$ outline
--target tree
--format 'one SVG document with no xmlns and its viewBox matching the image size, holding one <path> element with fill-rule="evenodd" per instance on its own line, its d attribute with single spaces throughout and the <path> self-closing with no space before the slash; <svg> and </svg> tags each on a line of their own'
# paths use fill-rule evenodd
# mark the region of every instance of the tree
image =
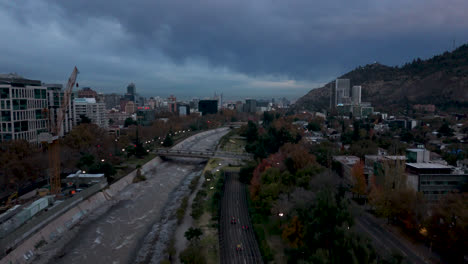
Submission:
<svg viewBox="0 0 468 264">
<path fill-rule="evenodd" d="M 365 177 L 364 172 L 364 165 L 362 162 L 358 162 L 352 167 L 351 172 L 352 177 L 353 181 L 353 185 L 352 189 L 353 193 L 357 194 L 359 199 L 362 196 L 367 194 L 367 186 Z"/>
<path fill-rule="evenodd" d="M 431 241 L 434 248 L 445 256 L 448 262 L 453 263 L 463 263 L 464 254 L 466 257 L 466 250 L 468 247 L 468 240 L 466 239 L 468 236 L 468 193 L 449 193 L 434 206 L 432 214 L 427 223 L 428 236 Z"/>
<path fill-rule="evenodd" d="M 90 118 L 89 118 L 85 115 L 80 115 L 80 120 L 79 124 L 91 124 L 92 122 Z"/>
<path fill-rule="evenodd" d="M 168 147 L 172 146 L 174 142 L 173 141 L 172 137 L 168 134 L 167 136 L 166 134 L 165 140 L 164 138 L 163 145 L 164 147 Z"/>
<path fill-rule="evenodd" d="M 287 241 L 290 247 L 297 248 L 300 246 L 302 246 L 304 234 L 303 225 L 299 220 L 298 216 L 294 216 L 291 220 L 289 224 L 283 229 L 282 236 L 283 240 Z"/>
<path fill-rule="evenodd" d="M 185 264 L 205 264 L 206 262 L 205 258 L 203 256 L 199 247 L 193 245 L 189 245 L 186 249 L 181 252 L 179 256 L 180 257 L 180 261 Z"/>
<path fill-rule="evenodd" d="M 258 130 L 257 125 L 253 122 L 249 120 L 247 125 L 247 129 L 245 133 L 246 139 L 247 137 L 247 142 L 251 143 L 252 142 L 256 141 L 258 138 Z"/>
<path fill-rule="evenodd" d="M 124 123 L 124 127 L 128 127 L 132 125 L 137 125 L 137 122 L 130 117 L 129 117 L 125 119 Z"/>
<path fill-rule="evenodd" d="M 187 240 L 191 242 L 196 241 L 198 241 L 200 237 L 201 235 L 202 237 L 203 233 L 201 230 L 202 229 L 190 227 L 184 234 L 184 235 Z"/>
<path fill-rule="evenodd" d="M 312 121 L 308 123 L 307 128 L 308 130 L 313 131 L 320 131 L 320 124 L 316 122 Z"/>
</svg>

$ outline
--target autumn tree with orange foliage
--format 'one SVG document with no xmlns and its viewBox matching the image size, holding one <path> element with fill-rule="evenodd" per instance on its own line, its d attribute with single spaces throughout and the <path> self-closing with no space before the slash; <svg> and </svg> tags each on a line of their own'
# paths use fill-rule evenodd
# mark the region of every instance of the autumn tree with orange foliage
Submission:
<svg viewBox="0 0 468 264">
<path fill-rule="evenodd" d="M 304 228 L 303 224 L 299 220 L 298 216 L 294 216 L 291 220 L 286 226 L 283 230 L 282 234 L 282 238 L 286 241 L 290 247 L 295 248 L 301 247 L 303 244 L 304 232 Z"/>
<path fill-rule="evenodd" d="M 357 194 L 359 199 L 362 196 L 367 194 L 367 186 L 365 177 L 364 172 L 364 165 L 362 162 L 358 162 L 351 168 L 351 173 L 353 181 L 353 185 L 352 190 L 353 194 Z"/>
</svg>

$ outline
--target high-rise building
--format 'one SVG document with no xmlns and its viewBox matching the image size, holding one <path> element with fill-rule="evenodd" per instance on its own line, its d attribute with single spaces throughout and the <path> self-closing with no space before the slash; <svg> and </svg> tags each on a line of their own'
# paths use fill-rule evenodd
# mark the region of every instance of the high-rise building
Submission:
<svg viewBox="0 0 468 264">
<path fill-rule="evenodd" d="M 257 101 L 254 99 L 246 99 L 243 108 L 243 112 L 254 113 L 256 113 L 257 109 Z"/>
<path fill-rule="evenodd" d="M 58 119 L 58 110 L 63 106 L 64 102 L 64 93 L 62 84 L 42 84 L 47 88 L 49 117 L 49 125 L 54 128 Z M 59 132 L 59 136 L 62 136 L 67 133 L 71 131 L 74 122 L 73 105 L 74 94 L 72 93 L 70 96 L 68 104 L 67 109 L 65 109 L 65 116 L 63 120 L 62 127 Z"/>
<path fill-rule="evenodd" d="M 125 99 L 129 100 L 127 101 L 131 101 L 135 102 L 137 98 L 136 98 L 137 96 L 136 91 L 136 87 L 134 83 L 130 83 L 127 87 L 127 93 L 125 95 Z"/>
<path fill-rule="evenodd" d="M 120 101 L 122 97 L 122 96 L 118 94 L 113 93 L 111 94 L 104 94 L 103 99 L 104 104 L 105 102 L 106 108 L 106 109 L 110 109 L 114 108 L 118 109 L 120 106 Z"/>
<path fill-rule="evenodd" d="M 202 115 L 210 114 L 214 114 L 217 113 L 218 101 L 216 100 L 200 100 L 199 103 L 198 107 L 198 111 L 202 113 Z"/>
<path fill-rule="evenodd" d="M 361 104 L 361 86 L 353 86 L 352 89 L 352 102 L 354 105 L 358 105 Z"/>
<path fill-rule="evenodd" d="M 178 110 L 179 116 L 185 116 L 190 115 L 190 106 L 187 104 L 178 104 Z"/>
<path fill-rule="evenodd" d="M 15 140 L 22 139 L 32 143 L 38 143 L 38 135 L 43 132 L 48 132 L 47 106 L 47 88 L 43 86 L 39 80 L 29 80 L 15 74 L 2 74 L 0 77 L 0 141 Z"/>
<path fill-rule="evenodd" d="M 336 92 L 335 91 L 336 97 L 335 105 L 340 105 L 344 104 L 349 103 L 350 83 L 350 79 L 337 79 L 335 84 L 335 88 Z"/>
<path fill-rule="evenodd" d="M 134 102 L 132 101 L 128 101 L 125 106 L 125 113 L 129 114 L 133 114 L 135 113 L 137 108 Z"/>
<path fill-rule="evenodd" d="M 130 83 L 127 87 L 127 93 L 131 95 L 136 95 L 136 87 L 134 83 Z"/>
<path fill-rule="evenodd" d="M 171 95 L 170 96 L 167 100 L 168 107 L 168 111 L 172 113 L 177 113 L 177 100 L 175 96 Z"/>
<path fill-rule="evenodd" d="M 99 127 L 106 128 L 108 127 L 108 121 L 107 114 L 105 108 L 105 104 L 96 102 L 96 98 L 77 98 L 73 100 L 74 113 L 74 117 L 75 125 L 81 122 L 81 116 L 85 116 L 90 119 L 92 123 L 98 125 Z"/>
</svg>

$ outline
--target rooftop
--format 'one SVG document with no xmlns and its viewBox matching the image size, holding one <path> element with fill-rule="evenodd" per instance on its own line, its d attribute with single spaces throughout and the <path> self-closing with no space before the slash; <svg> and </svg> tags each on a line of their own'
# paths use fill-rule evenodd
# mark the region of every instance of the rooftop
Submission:
<svg viewBox="0 0 468 264">
<path fill-rule="evenodd" d="M 440 164 L 434 163 L 406 163 L 407 166 L 413 167 L 419 169 L 453 169 L 451 168 L 453 167 Z"/>
<path fill-rule="evenodd" d="M 96 99 L 94 98 L 75 98 L 74 101 L 76 103 L 96 103 Z"/>
<path fill-rule="evenodd" d="M 426 151 L 426 149 L 420 148 L 409 148 L 411 149 L 407 149 L 407 151 L 416 152 L 421 152 Z"/>
</svg>

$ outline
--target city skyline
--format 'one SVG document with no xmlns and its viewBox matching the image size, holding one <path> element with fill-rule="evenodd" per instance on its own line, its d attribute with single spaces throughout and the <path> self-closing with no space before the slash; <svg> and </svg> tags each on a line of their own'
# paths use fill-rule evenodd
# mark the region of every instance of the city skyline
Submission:
<svg viewBox="0 0 468 264">
<path fill-rule="evenodd" d="M 78 82 L 104 93 L 118 92 L 134 81 L 141 94 L 147 96 L 173 94 L 177 96 L 202 97 L 215 91 L 224 93 L 228 98 L 232 95 L 243 97 L 282 97 L 296 98 L 356 67 L 377 61 L 389 65 L 400 65 L 419 57 L 423 59 L 443 52 L 468 41 L 466 30 L 468 23 L 463 11 L 468 9 L 468 3 L 459 0 L 439 1 L 414 1 L 410 4 L 399 1 L 385 1 L 377 3 L 363 1 L 352 6 L 344 2 L 335 3 L 296 1 L 288 3 L 260 1 L 222 2 L 204 2 L 194 6 L 184 3 L 141 1 L 131 6 L 122 1 L 103 3 L 84 1 L 69 3 L 50 0 L 7 2 L 0 4 L 0 33 L 10 39 L 0 44 L 4 54 L 0 66 L 1 73 L 16 72 L 24 77 L 50 83 L 64 83 L 73 66 L 77 65 L 81 71 Z"/>
</svg>

